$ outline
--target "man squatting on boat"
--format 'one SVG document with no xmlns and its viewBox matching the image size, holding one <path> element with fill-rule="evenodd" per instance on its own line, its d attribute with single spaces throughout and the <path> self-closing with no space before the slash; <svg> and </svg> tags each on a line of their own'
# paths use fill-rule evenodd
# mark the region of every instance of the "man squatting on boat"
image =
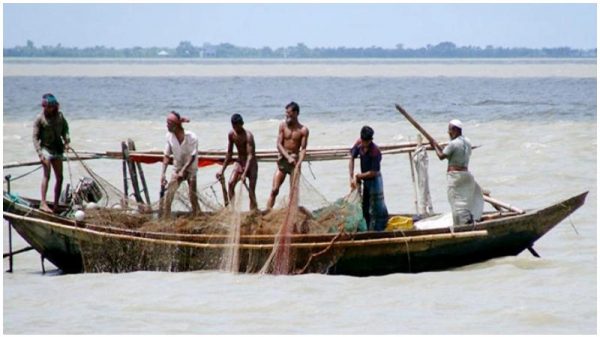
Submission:
<svg viewBox="0 0 600 337">
<path fill-rule="evenodd" d="M 360 133 L 360 139 L 358 139 L 350 151 L 349 170 L 351 190 L 357 189 L 363 181 L 362 192 L 362 204 L 363 216 L 368 226 L 368 230 L 382 231 L 385 229 L 388 219 L 388 212 L 384 198 L 383 182 L 380 170 L 382 155 L 377 145 L 373 142 L 374 130 L 368 126 L 363 126 Z M 361 173 L 354 174 L 354 159 L 360 156 Z"/>
<path fill-rule="evenodd" d="M 298 119 L 300 108 L 296 102 L 290 102 L 286 107 L 286 120 L 279 125 L 277 144 L 279 155 L 277 162 L 277 169 L 274 175 L 271 193 L 266 206 L 268 211 L 273 208 L 280 187 L 289 173 L 290 176 L 290 191 L 294 188 L 293 183 L 294 172 L 297 171 L 300 175 L 301 165 L 305 157 L 309 133 L 309 129 L 300 123 Z"/>
<path fill-rule="evenodd" d="M 258 210 L 255 192 L 258 174 L 258 166 L 255 151 L 255 143 L 253 134 L 248 130 L 243 127 L 244 123 L 242 116 L 239 114 L 234 114 L 231 118 L 232 129 L 228 135 L 228 140 L 227 153 L 221 170 L 215 175 L 218 180 L 223 179 L 224 172 L 231 161 L 234 143 L 237 150 L 237 158 L 235 162 L 235 166 L 228 183 L 228 194 L 231 202 L 235 202 L 235 187 L 239 180 L 242 184 L 246 184 L 245 179 L 249 178 L 249 186 L 247 185 L 249 191 L 250 205 L 250 210 Z"/>
<path fill-rule="evenodd" d="M 200 210 L 197 194 L 197 168 L 198 137 L 191 131 L 184 130 L 182 124 L 191 121 L 187 118 L 181 117 L 176 111 L 172 111 L 167 115 L 166 124 L 168 132 L 166 134 L 166 145 L 164 151 L 162 173 L 160 178 L 161 188 L 167 187 L 167 192 L 165 197 L 162 201 L 162 217 L 169 217 L 171 214 L 171 207 L 174 196 L 180 184 L 186 179 L 189 189 L 189 197 L 192 208 L 193 215 L 199 214 Z M 175 170 L 167 186 L 166 171 L 170 160 L 169 155 L 173 155 L 173 165 Z"/>
<path fill-rule="evenodd" d="M 54 95 L 47 93 L 42 96 L 42 111 L 36 118 L 33 124 L 33 140 L 34 146 L 43 167 L 43 177 L 41 185 L 41 196 L 40 209 L 47 212 L 52 212 L 46 201 L 46 197 L 51 170 L 53 168 L 56 180 L 54 191 L 54 208 L 57 208 L 62 188 L 63 174 L 63 166 L 64 152 L 69 149 L 70 138 L 69 135 L 69 129 L 67 121 L 59 109 L 60 105 Z"/>
<path fill-rule="evenodd" d="M 442 151 L 438 146 L 434 146 L 436 153 L 440 160 L 448 159 L 447 174 L 447 192 L 448 198 L 452 211 L 454 225 L 469 224 L 480 219 L 483 211 L 483 196 L 481 188 L 475 181 L 473 176 L 468 170 L 468 166 L 472 148 L 470 140 L 462 135 L 463 126 L 460 120 L 454 119 L 449 122 L 448 129 L 448 133 L 451 140 L 446 147 Z"/>
</svg>

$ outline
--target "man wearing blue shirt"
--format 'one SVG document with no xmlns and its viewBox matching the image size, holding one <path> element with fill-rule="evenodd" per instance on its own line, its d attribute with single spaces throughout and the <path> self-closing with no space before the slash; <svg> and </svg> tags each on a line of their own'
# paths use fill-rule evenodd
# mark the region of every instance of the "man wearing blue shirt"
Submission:
<svg viewBox="0 0 600 337">
<path fill-rule="evenodd" d="M 388 219 L 388 213 L 384 199 L 383 182 L 380 171 L 380 164 L 382 159 L 382 155 L 376 144 L 372 142 L 374 133 L 373 129 L 368 126 L 363 126 L 360 137 L 350 151 L 351 158 L 349 164 L 350 184 L 353 191 L 363 181 L 362 201 L 363 215 L 368 226 L 369 230 L 382 231 L 385 229 Z M 354 159 L 360 156 L 361 173 L 354 175 Z"/>
</svg>

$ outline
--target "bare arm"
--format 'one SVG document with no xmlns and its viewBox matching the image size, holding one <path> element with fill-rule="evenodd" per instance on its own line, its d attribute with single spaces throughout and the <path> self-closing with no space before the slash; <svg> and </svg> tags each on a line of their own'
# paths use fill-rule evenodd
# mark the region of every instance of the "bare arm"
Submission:
<svg viewBox="0 0 600 337">
<path fill-rule="evenodd" d="M 249 132 L 247 132 L 247 139 L 246 150 L 247 156 L 246 163 L 242 177 L 245 179 L 246 176 L 252 161 L 254 158 L 255 149 L 255 145 L 254 141 L 253 134 Z"/>
<path fill-rule="evenodd" d="M 352 157 L 352 153 L 350 153 L 349 168 L 349 175 L 351 180 L 355 179 L 354 178 L 354 163 L 355 159 L 356 158 Z"/>
<path fill-rule="evenodd" d="M 372 171 L 363 172 L 365 173 L 360 173 L 356 175 L 357 178 L 362 180 L 365 179 L 370 179 L 376 177 L 378 172 L 376 171 L 370 170 Z"/>
<path fill-rule="evenodd" d="M 233 147 L 233 142 L 232 135 L 230 132 L 228 135 L 228 144 L 226 156 L 223 163 L 221 171 L 216 175 L 217 179 L 221 179 L 226 169 L 230 162 L 232 157 Z"/>
<path fill-rule="evenodd" d="M 33 137 L 32 137 L 35 150 L 39 157 L 41 158 L 42 154 L 41 149 L 41 124 L 39 119 L 34 120 L 33 131 Z"/>
<path fill-rule="evenodd" d="M 69 128 L 67 120 L 62 116 L 63 123 L 63 127 L 61 131 L 61 135 L 63 139 L 64 143 L 68 150 L 70 142 Z"/>
<path fill-rule="evenodd" d="M 350 184 L 351 190 L 353 190 L 357 187 L 356 185 L 356 181 L 354 177 L 354 163 L 355 159 L 352 155 L 352 152 L 350 152 L 349 166 L 349 170 Z"/>
<path fill-rule="evenodd" d="M 161 185 L 162 186 L 166 186 L 167 182 L 166 177 L 166 171 L 168 166 L 170 162 L 170 155 L 172 154 L 172 150 L 169 142 L 167 138 L 166 146 L 163 152 L 164 156 L 163 157 L 163 165 L 160 179 Z"/>
<path fill-rule="evenodd" d="M 302 133 L 302 136 L 300 150 L 297 164 L 295 165 L 299 168 L 304 159 L 306 154 L 308 138 L 309 136 L 309 132 L 308 128 L 305 127 L 305 132 Z"/>
<path fill-rule="evenodd" d="M 434 140 L 432 144 L 435 150 L 437 155 L 440 160 L 443 160 L 447 158 L 447 155 L 443 153 L 443 151 L 442 149 L 436 141 Z"/>
<path fill-rule="evenodd" d="M 169 155 L 165 154 L 163 158 L 163 163 L 161 175 L 160 181 L 161 179 L 161 186 L 165 186 L 167 182 L 165 177 L 166 175 L 166 171 L 170 161 L 170 159 Z"/>
</svg>

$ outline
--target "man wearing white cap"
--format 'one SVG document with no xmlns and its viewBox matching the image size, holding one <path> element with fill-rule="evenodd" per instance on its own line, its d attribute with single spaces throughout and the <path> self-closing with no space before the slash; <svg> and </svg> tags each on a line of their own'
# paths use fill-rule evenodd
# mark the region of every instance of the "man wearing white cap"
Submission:
<svg viewBox="0 0 600 337">
<path fill-rule="evenodd" d="M 480 219 L 483 211 L 483 195 L 481 189 L 474 179 L 472 175 L 468 170 L 468 166 L 472 147 L 470 141 L 462 135 L 463 126 L 460 120 L 454 119 L 449 122 L 448 131 L 451 140 L 446 147 L 442 151 L 436 147 L 436 152 L 440 160 L 448 159 L 447 177 L 448 185 L 448 197 L 452 210 L 454 225 L 467 224 Z"/>
</svg>

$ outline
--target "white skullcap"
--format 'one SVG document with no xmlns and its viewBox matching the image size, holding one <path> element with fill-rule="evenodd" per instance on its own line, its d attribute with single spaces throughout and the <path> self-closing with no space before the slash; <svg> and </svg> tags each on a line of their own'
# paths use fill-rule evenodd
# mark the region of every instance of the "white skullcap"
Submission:
<svg viewBox="0 0 600 337">
<path fill-rule="evenodd" d="M 461 121 L 457 119 L 454 119 L 450 121 L 449 124 L 454 126 L 462 130 L 463 126 L 462 127 L 462 123 Z"/>
</svg>

